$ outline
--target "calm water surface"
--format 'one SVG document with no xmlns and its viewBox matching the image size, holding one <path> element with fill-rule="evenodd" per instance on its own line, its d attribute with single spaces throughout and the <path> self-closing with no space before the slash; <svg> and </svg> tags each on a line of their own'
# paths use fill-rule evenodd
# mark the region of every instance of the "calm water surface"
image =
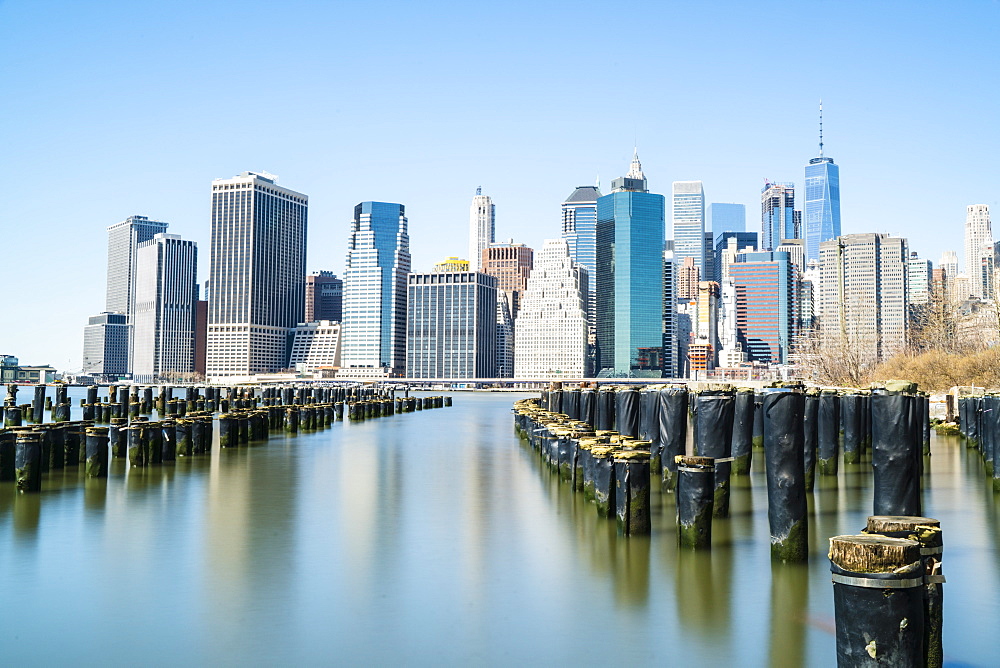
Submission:
<svg viewBox="0 0 1000 668">
<path fill-rule="evenodd" d="M 128 470 L 116 459 L 108 481 L 83 480 L 81 469 L 48 474 L 41 495 L 14 495 L 12 483 L 0 487 L 0 642 L 4 664 L 441 664 L 834 665 L 833 608 L 826 538 L 862 529 L 873 502 L 869 467 L 849 467 L 836 479 L 818 479 L 811 507 L 812 558 L 808 566 L 771 566 L 765 481 L 757 461 L 750 479 L 734 479 L 731 519 L 716 521 L 711 553 L 677 550 L 673 498 L 654 491 L 652 537 L 624 539 L 568 486 L 558 482 L 514 433 L 510 404 L 525 395 L 455 393 L 455 407 L 394 416 L 295 436 L 275 435 L 267 443 L 187 459 L 146 470 Z M 925 514 L 941 520 L 945 534 L 945 650 L 951 665 L 996 665 L 995 634 L 1000 625 L 1000 510 L 976 455 L 953 438 L 935 438 L 925 485 Z"/>
</svg>

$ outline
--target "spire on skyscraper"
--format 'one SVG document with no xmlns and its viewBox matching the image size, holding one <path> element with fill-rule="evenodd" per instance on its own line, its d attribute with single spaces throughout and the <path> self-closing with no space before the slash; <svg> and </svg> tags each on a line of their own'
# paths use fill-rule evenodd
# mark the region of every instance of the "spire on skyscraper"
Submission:
<svg viewBox="0 0 1000 668">
<path fill-rule="evenodd" d="M 635 147 L 633 157 L 629 171 L 626 176 L 629 178 L 640 179 L 645 179 L 637 153 L 637 147 Z"/>
</svg>

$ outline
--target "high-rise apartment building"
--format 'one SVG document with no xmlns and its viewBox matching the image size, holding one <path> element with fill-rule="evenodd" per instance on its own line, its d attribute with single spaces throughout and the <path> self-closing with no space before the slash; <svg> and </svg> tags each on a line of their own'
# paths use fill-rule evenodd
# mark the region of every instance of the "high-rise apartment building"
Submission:
<svg viewBox="0 0 1000 668">
<path fill-rule="evenodd" d="M 794 217 L 794 185 L 790 183 L 774 183 L 767 181 L 762 189 L 761 199 L 762 221 L 762 233 L 760 239 L 760 250 L 765 251 L 775 250 L 782 240 L 796 238 L 796 233 Z"/>
<path fill-rule="evenodd" d="M 965 272 L 969 279 L 971 296 L 981 300 L 986 294 L 985 288 L 987 281 L 984 277 L 984 258 L 992 259 L 993 239 L 988 205 L 982 204 L 968 205 L 965 227 Z"/>
<path fill-rule="evenodd" d="M 489 196 L 483 195 L 479 187 L 470 207 L 470 226 L 469 257 L 472 271 L 480 271 L 482 267 L 483 250 L 495 241 L 495 206 Z"/>
<path fill-rule="evenodd" d="M 211 378 L 243 376 L 279 371 L 288 365 L 289 331 L 303 320 L 305 297 L 305 272 L 308 199 L 305 195 L 278 185 L 274 176 L 248 171 L 229 179 L 216 179 L 212 184 L 211 242 L 209 316 L 205 373 Z"/>
<path fill-rule="evenodd" d="M 197 272 L 197 247 L 195 242 L 181 239 L 178 235 L 159 233 L 150 240 L 139 244 L 136 249 L 135 280 L 132 321 L 132 374 L 135 381 L 145 383 L 182 378 L 182 374 L 192 374 L 195 369 L 195 329 L 198 299 Z"/>
<path fill-rule="evenodd" d="M 636 154 L 626 176 L 613 180 L 611 193 L 598 198 L 596 303 L 597 327 L 597 370 L 604 375 L 641 374 L 640 350 L 661 346 L 663 333 L 662 302 L 664 232 L 664 196 L 648 192 L 646 181 Z M 703 237 L 700 227 L 697 238 L 700 242 Z"/>
<path fill-rule="evenodd" d="M 768 364 L 788 364 L 793 339 L 797 332 L 796 288 L 795 271 L 788 252 L 781 251 L 747 253 L 740 255 L 729 269 L 736 293 L 736 324 L 739 338 L 750 360 Z"/>
<path fill-rule="evenodd" d="M 699 283 L 697 297 L 695 301 L 697 306 L 691 318 L 692 328 L 691 339 L 688 347 L 689 371 L 693 378 L 699 377 L 700 372 L 709 372 L 715 368 L 718 349 L 718 309 L 720 293 L 719 284 L 712 281 L 703 281 Z"/>
<path fill-rule="evenodd" d="M 128 350 L 129 328 L 126 314 L 106 312 L 91 317 L 84 329 L 84 341 L 82 373 L 93 376 L 100 382 L 112 382 L 128 377 Z"/>
<path fill-rule="evenodd" d="M 685 258 L 692 257 L 701 276 L 705 277 L 705 201 L 702 181 L 679 181 L 673 183 L 672 214 L 675 261 L 682 263 Z"/>
<path fill-rule="evenodd" d="M 510 295 L 501 291 L 497 291 L 496 334 L 496 378 L 508 378 L 513 377 L 514 368 L 515 332 L 514 320 L 511 307 Z"/>
<path fill-rule="evenodd" d="M 431 272 L 409 274 L 407 286 L 406 374 L 407 378 L 445 378 L 458 379 L 491 378 L 496 376 L 496 336 L 497 278 L 481 272 Z"/>
<path fill-rule="evenodd" d="M 595 290 L 596 266 L 596 245 L 597 199 L 602 196 L 598 186 L 578 186 L 561 205 L 562 223 L 562 237 L 567 243 L 571 258 L 579 265 L 586 269 L 590 278 L 590 293 L 588 303 L 588 312 L 593 326 L 596 311 Z"/>
<path fill-rule="evenodd" d="M 305 307 L 304 322 L 315 322 L 325 320 L 339 322 L 342 318 L 343 294 L 343 281 L 336 276 L 332 271 L 318 271 L 306 276 L 305 289 Z"/>
<path fill-rule="evenodd" d="M 355 208 L 348 247 L 347 266 L 344 277 L 343 338 L 342 369 L 370 369 L 374 375 L 403 375 L 406 369 L 407 305 L 407 279 L 411 266 L 405 207 L 400 204 L 368 201 L 358 204 Z"/>
<path fill-rule="evenodd" d="M 746 231 L 746 212 L 745 205 L 734 203 L 710 203 L 707 208 L 707 217 L 708 223 L 705 228 L 712 232 L 714 238 L 725 232 L 737 232 L 742 233 Z"/>
<path fill-rule="evenodd" d="M 588 281 L 587 270 L 571 259 L 567 242 L 560 240 L 545 240 L 536 258 L 515 324 L 514 378 L 580 378 L 586 375 L 588 321 L 587 317 Z"/>
<path fill-rule="evenodd" d="M 819 319 L 825 347 L 832 354 L 842 354 L 846 350 L 865 363 L 875 363 L 905 348 L 908 325 L 908 308 L 907 295 L 909 250 L 906 239 L 881 234 L 868 233 L 843 235 L 821 244 L 821 270 L 820 293 L 816 299 L 821 303 Z"/>
</svg>

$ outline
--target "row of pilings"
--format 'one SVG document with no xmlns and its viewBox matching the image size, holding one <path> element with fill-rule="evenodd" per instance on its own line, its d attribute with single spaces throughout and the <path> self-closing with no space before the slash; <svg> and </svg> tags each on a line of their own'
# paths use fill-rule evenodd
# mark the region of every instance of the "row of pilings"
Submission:
<svg viewBox="0 0 1000 668">
<path fill-rule="evenodd" d="M 653 484 L 676 496 L 678 543 L 684 547 L 710 548 L 712 518 L 727 516 L 730 475 L 748 475 L 754 451 L 763 449 L 772 558 L 780 562 L 806 561 L 808 554 L 807 494 L 813 490 L 814 476 L 835 476 L 841 463 L 863 471 L 869 465 L 873 474 L 874 514 L 861 534 L 831 537 L 829 553 L 835 600 L 837 658 L 839 666 L 942 666 L 942 535 L 939 521 L 920 516 L 923 456 L 930 455 L 929 398 L 909 382 L 888 382 L 866 390 L 808 389 L 794 382 L 756 390 L 719 384 L 662 385 L 643 388 L 604 386 L 548 390 L 540 398 L 517 401 L 514 410 L 515 430 L 563 481 L 592 501 L 601 517 L 614 517 L 622 534 L 650 534 L 650 489 Z"/>
<path fill-rule="evenodd" d="M 395 396 L 395 388 L 341 387 L 229 387 L 181 388 L 183 399 L 171 396 L 177 388 L 161 387 L 155 401 L 151 387 L 133 388 L 130 395 L 112 385 L 106 401 L 99 400 L 96 386 L 87 387 L 87 397 L 81 401 L 85 420 L 70 421 L 65 386 L 56 386 L 56 406 L 66 405 L 66 411 L 53 412 L 51 422 L 34 421 L 44 413 L 34 411 L 34 402 L 25 408 L 16 404 L 16 386 L 9 387 L 3 413 L 5 427 L 0 430 L 0 482 L 14 482 L 19 492 L 41 492 L 43 476 L 49 472 L 82 465 L 87 478 L 108 478 L 110 460 L 123 458 L 130 467 L 145 467 L 174 462 L 177 458 L 211 454 L 216 424 L 221 448 L 233 448 L 267 440 L 274 430 L 292 434 L 322 430 L 341 420 L 358 421 L 453 405 L 451 397 L 437 396 L 419 397 Z M 44 385 L 34 393 L 45 399 Z M 150 420 L 153 409 L 159 414 L 159 420 Z"/>
<path fill-rule="evenodd" d="M 870 465 L 874 480 L 874 515 L 921 515 L 920 483 L 924 455 L 929 453 L 929 398 L 910 383 L 898 380 L 863 390 L 807 389 L 799 383 L 780 383 L 757 390 L 720 383 L 694 383 L 687 385 L 652 385 L 644 388 L 611 386 L 564 388 L 557 384 L 537 398 L 515 403 L 515 423 L 518 431 L 564 481 L 593 501 L 600 516 L 615 517 L 624 534 L 649 533 L 649 486 L 654 483 L 676 496 L 678 534 L 681 544 L 699 548 L 710 547 L 712 518 L 728 517 L 731 476 L 749 474 L 754 453 L 762 451 L 767 483 L 772 556 L 778 560 L 790 562 L 807 560 L 808 532 L 807 495 L 813 491 L 816 476 L 836 476 L 840 465 Z"/>
<path fill-rule="evenodd" d="M 976 450 L 982 457 L 985 474 L 992 479 L 992 487 L 995 492 L 1000 492 L 1000 430 L 1000 393 L 981 390 L 970 390 L 963 396 L 959 396 L 957 404 L 958 430 L 967 447 Z"/>
</svg>

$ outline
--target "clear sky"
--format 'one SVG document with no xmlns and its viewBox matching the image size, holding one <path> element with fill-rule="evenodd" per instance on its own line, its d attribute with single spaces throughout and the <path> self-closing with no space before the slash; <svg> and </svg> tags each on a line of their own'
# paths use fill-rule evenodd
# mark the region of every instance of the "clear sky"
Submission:
<svg viewBox="0 0 1000 668">
<path fill-rule="evenodd" d="M 703 179 L 707 202 L 744 202 L 750 230 L 759 230 L 759 192 L 764 179 L 795 182 L 801 194 L 805 163 L 817 154 L 817 104 L 825 101 L 825 152 L 841 166 L 842 232 L 885 232 L 908 237 L 912 249 L 937 262 L 943 249 L 962 250 L 965 205 L 987 202 L 998 220 L 1000 3 L 988 0 L 957 2 L 502 2 L 75 2 L 0 0 L 0 251 L 7 278 L 0 309 L 0 352 L 69 370 L 80 368 L 85 320 L 104 309 L 107 226 L 136 213 L 169 222 L 171 232 L 199 242 L 199 280 L 207 278 L 210 182 L 248 169 L 278 174 L 282 185 L 310 195 L 308 269 L 343 272 L 349 223 L 355 203 L 366 200 L 401 202 L 407 207 L 414 269 L 420 271 L 447 255 L 466 255 L 470 200 L 480 184 L 497 206 L 497 237 L 531 245 L 559 236 L 559 204 L 574 188 L 623 175 L 636 143 L 651 191 L 668 194 L 672 180 Z"/>
</svg>

